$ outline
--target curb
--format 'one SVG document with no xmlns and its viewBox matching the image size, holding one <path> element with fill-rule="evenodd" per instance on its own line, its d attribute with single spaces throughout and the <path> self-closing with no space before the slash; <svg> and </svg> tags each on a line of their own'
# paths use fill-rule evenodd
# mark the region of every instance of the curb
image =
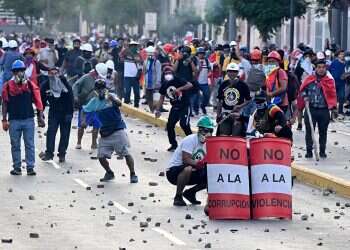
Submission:
<svg viewBox="0 0 350 250">
<path fill-rule="evenodd" d="M 343 179 L 328 174 L 320 171 L 304 167 L 296 164 L 292 164 L 292 175 L 296 177 L 296 179 L 302 183 L 316 187 L 322 189 L 328 189 L 334 192 L 338 195 L 345 197 L 350 198 L 350 182 Z M 126 115 L 143 120 L 143 121 L 153 125 L 162 128 L 166 128 L 167 120 L 163 118 L 157 118 L 152 114 L 126 104 L 122 104 L 121 111 Z M 178 135 L 184 137 L 185 135 L 183 131 L 179 125 L 176 125 L 175 130 Z M 195 129 L 192 130 L 195 131 Z"/>
</svg>

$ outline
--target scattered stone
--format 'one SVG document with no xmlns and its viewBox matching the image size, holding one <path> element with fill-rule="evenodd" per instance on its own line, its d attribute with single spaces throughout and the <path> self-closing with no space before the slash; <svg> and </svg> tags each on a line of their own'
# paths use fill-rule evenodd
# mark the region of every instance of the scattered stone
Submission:
<svg viewBox="0 0 350 250">
<path fill-rule="evenodd" d="M 344 216 L 346 214 L 343 212 L 338 213 L 342 216 Z"/>
<path fill-rule="evenodd" d="M 146 218 L 147 223 L 148 222 L 151 222 L 152 218 L 150 217 Z"/>
<path fill-rule="evenodd" d="M 196 225 L 192 227 L 192 229 L 197 230 L 200 226 L 201 225 Z"/>
<path fill-rule="evenodd" d="M 147 240 L 143 240 L 142 242 L 146 244 L 147 242 Z"/>
<path fill-rule="evenodd" d="M 211 248 L 211 243 L 207 243 L 205 246 L 205 248 Z"/>
<path fill-rule="evenodd" d="M 213 232 L 217 234 L 218 232 L 219 234 L 219 229 L 217 229 Z"/>
<path fill-rule="evenodd" d="M 141 228 L 145 228 L 148 227 L 148 222 L 140 222 L 140 226 Z"/>
<path fill-rule="evenodd" d="M 181 223 L 180 228 L 184 228 L 184 224 L 182 224 Z"/>
<path fill-rule="evenodd" d="M 314 214 L 312 213 L 309 215 L 312 217 L 314 217 Z"/>
<path fill-rule="evenodd" d="M 13 190 L 14 189 L 10 188 L 8 190 L 9 193 L 13 192 Z"/>
<path fill-rule="evenodd" d="M 302 158 L 302 154 L 300 153 L 298 153 L 298 158 Z"/>
<path fill-rule="evenodd" d="M 336 141 L 335 140 L 334 145 L 338 145 L 339 143 L 340 142 Z"/>
<path fill-rule="evenodd" d="M 111 220 L 116 220 L 116 216 L 112 215 L 109 216 L 109 220 L 113 221 Z"/>
<path fill-rule="evenodd" d="M 153 159 L 151 157 L 149 161 L 153 163 L 158 161 L 158 159 L 153 158 L 155 159 Z"/>
<path fill-rule="evenodd" d="M 311 228 L 310 227 L 306 227 L 306 230 L 311 230 Z"/>
<path fill-rule="evenodd" d="M 76 193 L 73 189 L 72 192 L 73 194 Z"/>
<path fill-rule="evenodd" d="M 114 202 L 113 201 L 109 201 L 108 204 L 108 206 L 113 206 L 114 204 Z"/>
<path fill-rule="evenodd" d="M 149 186 L 158 186 L 158 183 L 156 182 L 149 182 Z"/>
<path fill-rule="evenodd" d="M 167 221 L 167 223 L 170 223 L 171 222 L 170 217 Z"/>
<path fill-rule="evenodd" d="M 137 216 L 133 216 L 132 219 L 132 220 L 136 220 Z"/>
<path fill-rule="evenodd" d="M 97 188 L 104 188 L 104 184 L 99 184 L 98 183 Z"/>
<path fill-rule="evenodd" d="M 149 197 L 155 197 L 155 194 L 153 193 L 149 193 Z M 349 204 L 350 204 L 350 203 L 349 202 Z"/>
<path fill-rule="evenodd" d="M 31 238 L 39 238 L 39 234 L 37 233 L 30 233 L 29 236 Z"/>
<path fill-rule="evenodd" d="M 239 231 L 238 229 L 230 229 L 231 234 L 232 233 L 235 233 Z"/>
<path fill-rule="evenodd" d="M 2 240 L 1 238 L 1 242 L 4 243 L 12 244 L 13 240 L 12 238 L 8 238 L 8 239 L 3 238 Z"/>
<path fill-rule="evenodd" d="M 143 132 L 142 131 L 138 131 L 138 134 L 142 134 Z"/>
<path fill-rule="evenodd" d="M 323 208 L 323 209 L 325 213 L 329 213 L 330 211 L 330 209 L 328 208 Z"/>
<path fill-rule="evenodd" d="M 108 222 L 104 225 L 107 227 L 112 227 L 113 225 L 113 224 Z"/>
<path fill-rule="evenodd" d="M 142 200 L 147 200 L 147 197 L 143 196 L 139 198 Z"/>
<path fill-rule="evenodd" d="M 188 232 L 188 234 L 192 234 L 192 230 L 189 229 Z"/>
<path fill-rule="evenodd" d="M 322 246 L 323 244 L 324 243 L 321 242 L 317 243 L 317 246 Z"/>
<path fill-rule="evenodd" d="M 269 232 L 269 229 L 265 229 L 264 232 Z"/>
<path fill-rule="evenodd" d="M 350 203 L 345 203 L 344 206 L 348 208 L 350 207 Z"/>
<path fill-rule="evenodd" d="M 334 215 L 334 219 L 337 219 L 335 220 L 340 219 L 340 215 L 336 215 L 335 217 Z"/>
<path fill-rule="evenodd" d="M 200 238 L 199 237 L 198 242 L 202 242 L 202 238 Z"/>
<path fill-rule="evenodd" d="M 323 194 L 322 192 L 323 196 L 329 196 L 331 193 L 332 192 L 328 189 L 323 190 Z"/>
<path fill-rule="evenodd" d="M 129 202 L 128 205 L 130 207 L 134 206 L 134 203 L 133 202 Z"/>
<path fill-rule="evenodd" d="M 85 188 L 87 189 L 85 190 L 91 190 L 91 187 L 89 186 Z"/>
<path fill-rule="evenodd" d="M 336 202 L 336 206 L 340 206 L 340 202 Z"/>
<path fill-rule="evenodd" d="M 160 222 L 156 222 L 155 225 L 155 227 L 160 227 L 161 223 Z"/>
<path fill-rule="evenodd" d="M 132 238 L 128 240 L 130 241 L 128 242 L 132 242 L 136 241 Z"/>
<path fill-rule="evenodd" d="M 301 220 L 303 221 L 307 221 L 308 219 L 308 215 L 305 214 L 301 216 Z"/>
<path fill-rule="evenodd" d="M 185 219 L 188 220 L 192 219 L 192 216 L 190 214 L 186 214 Z"/>
<path fill-rule="evenodd" d="M 35 200 L 35 199 L 34 195 L 29 195 L 28 199 L 29 197 L 29 200 Z"/>
<path fill-rule="evenodd" d="M 119 247 L 119 250 L 125 250 L 127 249 L 123 247 Z"/>
<path fill-rule="evenodd" d="M 96 210 L 96 208 L 94 207 L 90 207 L 90 210 Z"/>
<path fill-rule="evenodd" d="M 336 130 L 331 130 L 331 133 L 336 133 Z"/>
<path fill-rule="evenodd" d="M 163 171 L 159 173 L 160 178 L 161 177 L 165 176 L 165 173 Z"/>
</svg>

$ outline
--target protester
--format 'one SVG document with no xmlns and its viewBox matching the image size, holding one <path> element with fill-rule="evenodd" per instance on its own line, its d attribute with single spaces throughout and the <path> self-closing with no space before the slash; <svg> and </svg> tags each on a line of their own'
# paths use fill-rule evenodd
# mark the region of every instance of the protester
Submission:
<svg viewBox="0 0 350 250">
<path fill-rule="evenodd" d="M 35 58 L 35 51 L 30 48 L 26 48 L 23 54 L 24 58 L 24 61 L 26 68 L 25 72 L 26 78 L 30 80 L 30 81 L 38 86 L 39 86 L 38 79 L 38 72 L 40 71 L 39 66 Z"/>
<path fill-rule="evenodd" d="M 172 184 L 177 186 L 176 193 L 173 203 L 174 206 L 185 206 L 187 205 L 183 198 L 184 196 L 191 204 L 198 205 L 202 203 L 196 199 L 196 193 L 207 188 L 207 173 L 205 163 L 206 148 L 205 143 L 206 138 L 212 135 L 214 128 L 214 122 L 207 116 L 202 116 L 197 123 L 198 133 L 196 134 L 189 135 L 183 139 L 171 158 L 166 174 L 168 181 Z M 195 185 L 195 186 L 185 191 L 183 191 L 187 185 Z"/>
<path fill-rule="evenodd" d="M 248 105 L 251 99 L 249 89 L 246 83 L 242 82 L 238 77 L 239 71 L 239 66 L 235 63 L 230 63 L 227 67 L 227 79 L 221 85 L 218 91 L 218 99 L 219 101 L 217 109 L 217 120 L 218 126 L 217 135 L 238 136 L 242 135 L 243 131 L 243 121 L 241 117 L 241 109 Z"/>
<path fill-rule="evenodd" d="M 109 42 L 107 40 L 105 41 L 104 41 L 101 47 L 96 51 L 95 56 L 98 61 L 98 62 L 103 63 L 107 62 L 108 60 L 112 59 L 112 55 L 111 57 L 110 52 Z"/>
<path fill-rule="evenodd" d="M 16 60 L 12 65 L 11 71 L 12 69 L 13 76 L 4 86 L 2 93 L 3 100 L 2 111 L 3 118 L 2 121 L 2 125 L 4 132 L 9 130 L 11 145 L 11 150 L 13 165 L 13 170 L 9 173 L 12 175 L 22 175 L 21 166 L 22 162 L 21 157 L 21 138 L 23 134 L 25 149 L 25 159 L 27 171 L 27 175 L 32 176 L 37 174 L 34 170 L 35 164 L 35 151 L 34 136 L 35 128 L 33 102 L 37 109 L 37 118 L 39 127 L 45 127 L 45 122 L 43 116 L 43 106 L 41 101 L 40 90 L 37 85 L 34 84 L 25 78 L 25 64 L 20 60 Z"/>
<path fill-rule="evenodd" d="M 340 50 L 335 54 L 336 58 L 332 63 L 330 66 L 329 70 L 333 77 L 335 82 L 338 101 L 338 114 L 343 115 L 344 115 L 344 111 L 343 111 L 345 100 L 345 80 L 341 78 L 344 75 L 345 71 L 345 59 L 344 61 L 345 54 L 344 50 Z"/>
<path fill-rule="evenodd" d="M 156 55 L 156 51 L 154 47 L 150 46 L 145 49 L 145 50 L 147 54 L 147 58 L 145 62 L 144 63 L 144 70 L 143 68 L 145 82 L 144 84 L 146 101 L 148 105 L 151 112 L 152 113 L 154 112 L 155 106 L 153 98 L 155 91 L 160 89 L 161 85 L 161 77 L 162 73 L 161 64 L 159 60 L 157 59 Z"/>
<path fill-rule="evenodd" d="M 68 82 L 74 81 L 74 79 L 77 80 L 78 75 L 76 76 L 76 75 L 75 62 L 78 57 L 81 56 L 82 51 L 80 49 L 81 43 L 80 39 L 76 38 L 73 41 L 73 49 L 69 50 L 66 55 L 64 60 L 63 67 L 65 70 L 67 74 L 68 78 Z M 75 77 L 75 76 L 77 77 L 73 79 L 74 76 Z"/>
<path fill-rule="evenodd" d="M 306 103 L 310 106 L 311 118 L 314 127 L 318 126 L 319 135 L 320 157 L 327 158 L 326 149 L 328 127 L 330 120 L 330 110 L 336 109 L 337 103 L 336 89 L 334 79 L 327 74 L 326 60 L 318 60 L 314 63 L 316 67 L 315 74 L 308 76 L 303 82 L 300 88 L 301 95 L 303 98 L 298 105 L 304 107 Z M 310 120 L 306 111 L 304 116 L 306 131 L 305 139 L 306 141 L 306 158 L 312 158 L 313 154 L 312 150 L 314 146 L 311 133 Z"/>
<path fill-rule="evenodd" d="M 48 45 L 45 47 L 40 49 L 38 56 L 38 60 L 40 64 L 44 65 L 45 68 L 41 68 L 40 72 L 39 81 L 39 85 L 41 86 L 46 82 L 48 81 L 48 70 L 55 67 L 56 64 L 58 60 L 58 53 L 54 45 L 54 39 L 50 38 L 46 38 L 45 41 Z"/>
<path fill-rule="evenodd" d="M 13 74 L 12 67 L 13 63 L 17 60 L 23 60 L 23 56 L 18 52 L 18 45 L 17 41 L 13 40 L 10 40 L 8 43 L 8 47 L 9 49 L 5 52 L 3 56 L 0 60 L 0 66 L 3 70 L 3 81 L 4 83 L 8 81 L 12 78 Z"/>
<path fill-rule="evenodd" d="M 106 172 L 103 178 L 100 179 L 101 182 L 109 181 L 115 178 L 114 172 L 111 169 L 108 161 L 114 152 L 120 156 L 125 157 L 126 163 L 130 171 L 130 183 L 138 183 L 138 178 L 135 172 L 134 165 L 134 160 L 128 149 L 130 146 L 129 140 L 126 131 L 126 126 L 121 114 L 119 107 L 122 105 L 121 101 L 116 98 L 115 94 L 108 93 L 105 80 L 101 79 L 97 79 L 95 83 L 95 91 L 97 92 L 97 96 L 93 97 L 87 104 L 83 106 L 82 126 L 86 128 L 86 118 L 84 113 L 96 113 L 99 121 L 101 124 L 100 133 L 101 137 L 98 144 L 98 154 L 97 156 L 101 165 Z"/>
<path fill-rule="evenodd" d="M 45 154 L 40 158 L 44 161 L 53 160 L 54 156 L 56 136 L 58 129 L 60 129 L 60 140 L 58 148 L 58 152 L 59 162 L 61 163 L 65 162 L 66 153 L 69 143 L 71 124 L 73 116 L 73 106 L 74 98 L 72 89 L 67 80 L 63 75 L 59 75 L 59 70 L 56 68 L 49 70 L 49 81 L 44 84 L 41 89 L 41 96 L 44 107 L 49 105 L 48 120 L 48 126 L 46 138 L 46 149 Z"/>
<path fill-rule="evenodd" d="M 161 114 L 161 108 L 163 104 L 165 97 L 169 98 L 172 107 L 170 111 L 166 128 L 167 128 L 168 138 L 171 146 L 167 150 L 171 152 L 175 151 L 178 145 L 176 140 L 175 127 L 176 123 L 180 121 L 180 125 L 186 135 L 192 134 L 190 123 L 190 90 L 194 87 L 192 83 L 184 80 L 174 75 L 173 69 L 169 66 L 164 69 L 164 75 L 162 81 L 162 85 L 159 92 L 161 96 L 156 109 L 155 114 L 156 118 L 159 118 Z"/>
<path fill-rule="evenodd" d="M 74 67 L 76 79 L 78 79 L 84 75 L 89 73 L 90 71 L 94 69 L 98 62 L 96 58 L 94 57 L 93 56 L 93 48 L 91 44 L 87 43 L 85 43 L 80 47 L 81 53 L 81 55 L 77 57 L 74 63 Z"/>
<path fill-rule="evenodd" d="M 116 92 L 118 85 L 118 76 L 116 71 L 115 70 L 115 66 L 113 61 L 112 60 L 109 60 L 105 63 L 107 67 L 106 87 L 110 93 L 112 93 L 116 94 Z"/>
<path fill-rule="evenodd" d="M 81 144 L 84 133 L 85 128 L 81 126 L 81 109 L 83 105 L 85 105 L 96 95 L 95 90 L 95 81 L 98 79 L 106 79 L 108 70 L 106 65 L 103 63 L 98 63 L 95 68 L 95 69 L 81 77 L 73 86 L 74 100 L 75 104 L 79 109 L 78 132 L 78 138 L 77 142 L 76 149 L 82 149 L 82 144 Z M 92 135 L 91 154 L 95 157 L 97 147 L 97 143 L 98 131 L 100 124 L 97 120 L 96 115 L 92 113 L 86 117 L 86 122 L 87 126 L 93 126 Z"/>
</svg>

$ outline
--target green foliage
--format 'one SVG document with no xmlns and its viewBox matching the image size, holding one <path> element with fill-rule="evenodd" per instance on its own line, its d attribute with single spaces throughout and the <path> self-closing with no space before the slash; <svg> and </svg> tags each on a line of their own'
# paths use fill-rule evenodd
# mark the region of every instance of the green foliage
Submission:
<svg viewBox="0 0 350 250">
<path fill-rule="evenodd" d="M 238 16 L 247 20 L 258 29 L 260 33 L 263 40 L 266 41 L 272 36 L 281 25 L 284 21 L 290 18 L 290 0 L 244 0 L 246 1 L 238 0 L 229 0 L 231 1 L 226 1 L 235 11 Z M 300 17 L 305 14 L 308 6 L 309 2 L 305 0 L 295 0 L 295 10 L 294 14 L 296 17 Z"/>
<path fill-rule="evenodd" d="M 208 23 L 219 26 L 223 24 L 226 18 L 228 18 L 229 12 L 227 7 L 227 3 L 221 0 L 208 0 L 207 2 L 206 9 L 206 13 L 205 18 Z"/>
</svg>

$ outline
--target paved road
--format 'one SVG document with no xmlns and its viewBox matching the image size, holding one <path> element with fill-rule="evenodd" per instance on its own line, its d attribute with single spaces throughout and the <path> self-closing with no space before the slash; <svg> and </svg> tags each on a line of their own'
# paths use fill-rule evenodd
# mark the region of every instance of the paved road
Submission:
<svg viewBox="0 0 350 250">
<path fill-rule="evenodd" d="M 159 175 L 164 169 L 170 156 L 165 150 L 168 145 L 165 130 L 148 126 L 137 120 L 127 118 L 128 129 L 140 184 L 129 184 L 128 173 L 125 162 L 113 158 L 112 165 L 117 177 L 115 181 L 104 185 L 104 188 L 97 188 L 98 179 L 104 174 L 97 161 L 90 160 L 88 154 L 90 135 L 83 140 L 83 150 L 74 150 L 76 139 L 74 129 L 66 164 L 37 162 L 38 177 L 14 177 L 9 175 L 11 161 L 10 154 L 9 138 L 4 132 L 0 132 L 0 153 L 2 162 L 0 170 L 0 195 L 1 199 L 0 214 L 0 239 L 13 239 L 13 243 L 0 243 L 0 249 L 167 249 L 202 249 L 210 243 L 212 249 L 346 249 L 350 243 L 350 209 L 344 206 L 349 201 L 332 195 L 324 196 L 321 191 L 296 183 L 293 190 L 293 221 L 210 221 L 203 213 L 203 206 L 189 206 L 185 208 L 176 208 L 171 205 L 175 188 L 167 183 L 166 178 Z M 149 221 L 147 228 L 140 228 L 140 222 Z M 40 238 L 30 238 L 29 233 L 38 233 Z M 157 159 L 157 162 L 144 161 L 144 158 Z M 301 221 L 301 215 L 307 215 L 309 220 Z M 42 143 L 38 137 L 37 142 L 39 152 Z M 190 214 L 192 219 L 186 221 L 185 214 Z M 150 186 L 148 182 L 156 182 L 159 186 Z M 199 198 L 205 202 L 204 191 Z M 330 213 L 324 213 L 324 208 L 330 208 Z M 31 194 L 35 200 L 28 200 Z M 92 190 L 86 190 L 87 185 Z M 333 218 L 340 215 L 339 219 Z"/>
</svg>

